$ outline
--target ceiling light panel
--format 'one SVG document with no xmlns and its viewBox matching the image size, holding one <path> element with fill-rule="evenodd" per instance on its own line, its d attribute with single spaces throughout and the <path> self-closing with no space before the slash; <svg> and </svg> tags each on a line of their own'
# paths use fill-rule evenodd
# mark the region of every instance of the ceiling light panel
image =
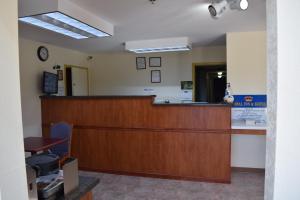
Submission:
<svg viewBox="0 0 300 200">
<path fill-rule="evenodd" d="M 174 47 L 158 48 L 154 48 L 138 49 L 134 49 L 128 50 L 133 52 L 136 53 L 147 53 L 162 52 L 166 52 L 183 51 L 187 51 L 191 50 L 190 48 L 184 46 L 180 47 Z"/>
<path fill-rule="evenodd" d="M 110 35 L 97 29 L 90 26 L 77 20 L 63 14 L 59 12 L 53 12 L 55 13 L 51 13 L 45 14 L 45 15 L 53 19 L 69 25 L 80 30 L 82 30 L 89 33 L 90 34 L 95 36 L 96 37 L 103 37 L 110 36 Z"/>
<path fill-rule="evenodd" d="M 145 53 L 164 52 L 185 51 L 191 50 L 191 46 L 187 37 L 181 37 L 177 38 L 168 38 L 162 39 L 146 40 L 134 41 L 126 42 L 125 45 L 125 49 L 132 52 L 137 53 Z"/>
<path fill-rule="evenodd" d="M 27 17 L 25 17 L 19 18 L 20 21 L 29 24 L 36 26 L 62 34 L 76 39 L 83 39 L 95 37 L 104 37 L 109 36 L 108 34 L 101 31 L 88 25 L 70 17 L 59 12 L 52 12 L 54 13 L 49 13 L 38 15 Z"/>
<path fill-rule="evenodd" d="M 61 28 L 52 24 L 42 21 L 33 17 L 25 17 L 18 19 L 22 22 L 26 22 L 25 23 L 29 24 L 45 29 L 52 31 L 77 39 L 85 39 L 89 37 L 84 36 L 74 32 L 67 30 L 68 29 Z"/>
<path fill-rule="evenodd" d="M 49 30 L 77 39 L 83 39 L 95 37 L 101 37 L 112 36 L 114 32 L 114 26 L 108 22 L 91 13 L 75 4 L 69 0 L 23 0 L 19 2 L 19 21 L 36 26 Z"/>
</svg>

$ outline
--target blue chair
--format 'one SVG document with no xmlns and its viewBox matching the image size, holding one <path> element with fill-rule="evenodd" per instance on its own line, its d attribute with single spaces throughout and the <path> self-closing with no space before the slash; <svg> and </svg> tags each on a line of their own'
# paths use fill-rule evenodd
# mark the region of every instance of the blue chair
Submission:
<svg viewBox="0 0 300 200">
<path fill-rule="evenodd" d="M 50 137 L 53 138 L 60 138 L 64 139 L 67 138 L 67 142 L 57 145 L 56 145 L 50 149 L 49 150 L 49 151 L 26 158 L 26 164 L 27 164 L 36 170 L 38 176 L 43 175 L 41 176 L 48 175 L 48 173 L 55 173 L 59 170 L 59 166 L 60 166 L 70 157 L 71 151 L 71 147 L 72 133 L 73 125 L 68 125 L 70 124 L 63 122 L 59 122 L 61 123 L 51 124 L 50 131 Z M 48 170 L 47 165 L 48 167 L 49 163 L 51 163 L 51 170 Z M 41 169 L 41 165 L 45 168 L 46 165 L 46 170 Z"/>
<path fill-rule="evenodd" d="M 62 161 L 67 158 L 70 157 L 71 151 L 72 132 L 73 127 L 74 126 L 64 122 L 58 122 L 60 123 L 51 124 L 50 131 L 50 137 L 53 138 L 67 138 L 67 140 L 65 143 L 61 144 L 55 146 L 48 150 L 53 154 L 55 154 L 59 156 L 61 161 Z"/>
</svg>

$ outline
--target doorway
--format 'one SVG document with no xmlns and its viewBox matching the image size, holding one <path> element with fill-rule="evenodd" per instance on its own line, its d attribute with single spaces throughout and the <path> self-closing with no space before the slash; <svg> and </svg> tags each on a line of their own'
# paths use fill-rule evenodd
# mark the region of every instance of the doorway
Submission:
<svg viewBox="0 0 300 200">
<path fill-rule="evenodd" d="M 227 81 L 227 70 L 226 63 L 215 63 L 213 64 L 194 64 L 193 67 L 193 77 L 195 85 L 194 92 L 194 101 L 199 102 L 215 103 L 219 103 L 223 101 L 223 98 L 225 94 L 226 85 Z"/>
<path fill-rule="evenodd" d="M 84 67 L 74 66 L 69 65 L 65 65 L 65 76 L 66 74 L 65 83 L 65 92 L 66 96 L 88 96 L 89 94 L 89 75 L 88 68 Z"/>
</svg>

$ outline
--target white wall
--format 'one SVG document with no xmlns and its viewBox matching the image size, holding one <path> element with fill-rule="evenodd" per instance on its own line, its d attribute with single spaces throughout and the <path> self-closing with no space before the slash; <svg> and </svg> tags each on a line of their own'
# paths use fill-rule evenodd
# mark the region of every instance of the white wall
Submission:
<svg viewBox="0 0 300 200">
<path fill-rule="evenodd" d="M 146 54 L 143 55 L 130 53 L 104 53 L 95 55 L 91 65 L 91 93 L 95 95 L 113 94 L 117 95 L 144 94 L 154 94 L 158 96 L 158 99 L 168 99 L 172 101 L 180 100 L 181 96 L 180 81 L 192 81 L 192 63 L 211 62 L 226 62 L 226 48 L 222 46 L 217 47 L 196 48 L 191 51 L 179 53 L 179 52 Z M 162 83 L 156 84 L 158 83 L 152 84 L 150 78 L 151 70 L 157 70 L 155 69 L 161 70 L 162 76 Z M 136 56 L 145 56 L 147 59 L 147 70 L 136 70 Z M 149 57 L 158 57 L 162 57 L 162 68 L 149 68 Z M 144 92 L 145 88 L 154 90 L 154 92 Z"/>
<path fill-rule="evenodd" d="M 231 84 L 234 94 L 266 94 L 266 86 L 267 88 L 266 79 L 266 32 L 236 32 L 236 33 L 227 33 L 227 70 L 228 80 Z M 266 138 L 265 136 L 242 135 L 232 135 L 232 166 L 237 167 L 260 168 L 265 168 L 265 160 Z"/>
<path fill-rule="evenodd" d="M 73 65 L 82 66 L 88 67 L 89 64 L 86 59 L 88 55 L 75 51 L 58 47 L 51 45 L 24 39 L 20 38 L 19 44 L 20 46 L 20 67 L 21 89 L 22 101 L 23 121 L 24 137 L 35 136 L 39 136 L 42 134 L 41 129 L 41 109 L 40 100 L 39 96 L 42 95 L 41 88 L 42 72 L 45 71 L 56 73 L 56 71 L 52 69 L 54 65 L 59 64 L 63 68 L 65 64 Z M 48 47 L 50 58 L 45 62 L 40 61 L 37 56 L 37 48 L 42 45 Z M 59 83 L 63 85 L 63 82 Z"/>
<path fill-rule="evenodd" d="M 1 69 L 0 78 L 0 89 L 1 93 L 0 104 L 0 108 L 1 112 L 0 117 L 0 185 L 1 196 L 0 199 L 5 200 L 24 200 L 28 199 L 25 166 L 25 160 L 22 127 L 21 103 L 20 90 L 18 43 L 17 4 L 17 0 L 11 0 L 1 4 L 0 11 L 0 65 Z"/>
<path fill-rule="evenodd" d="M 266 189 L 265 200 L 280 200 L 284 199 L 293 200 L 300 200 L 300 192 L 299 188 L 300 182 L 300 153 L 299 148 L 300 134 L 299 123 L 300 119 L 299 115 L 300 111 L 299 103 L 300 95 L 299 79 L 300 69 L 299 55 L 300 49 L 300 41 L 299 37 L 300 33 L 299 22 L 299 15 L 300 1 L 296 0 L 279 1 L 279 0 L 272 1 L 268 0 L 268 47 L 268 93 L 271 98 L 268 102 L 272 105 L 269 114 L 270 126 L 268 130 L 267 147 L 267 158 Z"/>
</svg>

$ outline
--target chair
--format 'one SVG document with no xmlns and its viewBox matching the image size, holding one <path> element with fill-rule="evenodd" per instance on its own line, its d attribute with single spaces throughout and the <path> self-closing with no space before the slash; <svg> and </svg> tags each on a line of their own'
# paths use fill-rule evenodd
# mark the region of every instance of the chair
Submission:
<svg viewBox="0 0 300 200">
<path fill-rule="evenodd" d="M 61 144 L 55 146 L 48 150 L 53 154 L 59 155 L 61 163 L 67 158 L 70 157 L 71 151 L 72 132 L 73 127 L 74 126 L 64 122 L 58 122 L 60 123 L 51 124 L 50 131 L 50 137 L 53 138 L 68 138 L 68 139 L 65 143 Z"/>
</svg>

